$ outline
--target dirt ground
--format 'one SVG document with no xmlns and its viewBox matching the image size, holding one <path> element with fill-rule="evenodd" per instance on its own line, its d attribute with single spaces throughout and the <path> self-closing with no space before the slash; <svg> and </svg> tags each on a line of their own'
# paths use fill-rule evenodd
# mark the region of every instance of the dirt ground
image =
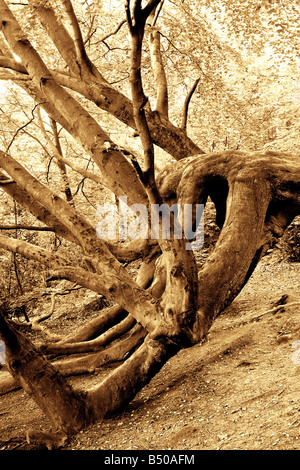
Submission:
<svg viewBox="0 0 300 470">
<path fill-rule="evenodd" d="M 300 301 L 299 296 L 300 274 L 300 263 L 279 262 L 272 253 L 262 260 L 246 286 L 232 304 L 215 322 L 205 343 L 183 350 L 166 364 L 157 376 L 138 394 L 133 402 L 122 412 L 85 429 L 73 438 L 64 449 L 68 450 L 196 450 L 300 450 L 299 426 L 300 422 L 299 384 L 300 366 Z M 16 390 L 0 397 L 0 450 L 20 449 L 29 450 L 37 448 L 26 444 L 25 430 L 49 430 L 48 422 L 32 400 L 21 390 Z M 88 382 L 85 375 L 70 380 L 81 388 Z M 97 383 L 98 375 L 94 374 L 92 381 Z"/>
</svg>

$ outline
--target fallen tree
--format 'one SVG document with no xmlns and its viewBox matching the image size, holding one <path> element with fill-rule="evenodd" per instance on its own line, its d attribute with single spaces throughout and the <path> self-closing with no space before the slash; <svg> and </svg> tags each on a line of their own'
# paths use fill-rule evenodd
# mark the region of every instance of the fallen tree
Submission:
<svg viewBox="0 0 300 470">
<path fill-rule="evenodd" d="M 39 262 L 51 270 L 51 280 L 66 279 L 101 295 L 115 304 L 94 320 L 66 338 L 55 337 L 44 343 L 34 344 L 7 319 L 4 307 L 0 313 L 0 335 L 6 346 L 6 367 L 16 383 L 29 393 L 47 416 L 56 435 L 30 434 L 29 439 L 45 439 L 49 448 L 57 447 L 69 435 L 123 407 L 144 387 L 166 362 L 182 348 L 190 347 L 205 338 L 214 319 L 230 304 L 246 283 L 262 256 L 278 241 L 294 218 L 300 213 L 300 166 L 298 157 L 284 153 L 227 151 L 219 153 L 204 154 L 188 141 L 184 131 L 176 129 L 176 144 L 171 153 L 178 160 L 156 175 L 154 161 L 154 142 L 161 146 L 170 145 L 166 90 L 154 42 L 159 39 L 154 30 L 151 38 L 156 61 L 153 67 L 161 85 L 158 89 L 158 109 L 152 113 L 143 89 L 141 77 L 141 57 L 146 19 L 155 27 L 159 0 L 150 0 L 143 9 L 140 1 L 134 2 L 133 9 L 127 1 L 127 21 L 132 40 L 131 79 L 132 103 L 127 103 L 132 113 L 132 124 L 139 134 L 144 149 L 144 162 L 141 166 L 133 155 L 117 147 L 90 114 L 61 85 L 55 74 L 50 71 L 25 36 L 5 2 L 0 0 L 0 13 L 2 31 L 10 47 L 23 61 L 17 72 L 27 74 L 31 82 L 25 86 L 46 111 L 80 142 L 101 170 L 104 184 L 118 196 L 126 196 L 130 202 L 148 207 L 177 204 L 183 214 L 187 206 L 192 207 L 193 234 L 197 225 L 196 204 L 206 204 L 209 197 L 216 207 L 216 222 L 221 230 L 217 243 L 202 268 L 198 269 L 189 237 L 177 237 L 178 221 L 170 209 L 165 215 L 170 225 L 169 237 L 160 230 L 152 237 L 119 245 L 99 238 L 95 228 L 67 201 L 55 194 L 30 173 L 15 158 L 0 150 L 0 165 L 4 172 L 0 177 L 2 188 L 44 224 L 72 243 L 79 253 L 77 262 L 22 240 L 0 235 L 0 247 Z M 72 25 L 74 39 L 56 23 L 56 29 L 50 29 L 55 17 L 51 8 L 42 6 L 39 1 L 35 6 L 36 12 L 45 23 L 58 49 L 67 61 L 71 72 L 70 82 L 74 76 L 84 84 L 91 79 L 97 88 L 109 86 L 87 57 L 71 3 L 65 0 L 66 13 Z M 70 385 L 65 376 L 92 371 L 110 362 L 117 366 L 102 382 L 87 391 L 79 391 Z M 141 259 L 141 266 L 136 280 L 131 276 L 123 263 L 126 259 Z M 160 138 L 153 127 L 158 115 L 161 123 Z M 57 28 L 70 43 L 68 49 L 61 41 Z M 186 148 L 181 159 L 178 147 Z M 70 355 L 68 360 L 59 359 L 62 354 Z"/>
</svg>

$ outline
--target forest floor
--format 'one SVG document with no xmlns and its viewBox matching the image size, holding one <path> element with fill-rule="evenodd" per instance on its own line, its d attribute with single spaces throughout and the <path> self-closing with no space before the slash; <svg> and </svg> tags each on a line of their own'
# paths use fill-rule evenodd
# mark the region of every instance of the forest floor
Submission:
<svg viewBox="0 0 300 470">
<path fill-rule="evenodd" d="M 181 351 L 166 364 L 159 373 L 136 397 L 125 410 L 85 429 L 75 436 L 66 447 L 67 450 L 205 450 L 244 450 L 248 449 L 271 450 L 300 450 L 300 395 L 299 386 L 300 364 L 300 263 L 283 261 L 273 252 L 261 261 L 246 286 L 231 305 L 217 318 L 210 331 L 206 342 Z M 48 421 L 32 400 L 21 390 L 15 390 L 0 397 L 0 450 L 19 449 L 28 450 L 36 448 L 26 443 L 25 430 L 49 430 Z M 69 380 L 83 389 L 92 380 L 83 375 Z M 96 372 L 92 377 L 93 385 L 99 378 Z M 56 334 L 60 332 L 57 323 Z"/>
</svg>

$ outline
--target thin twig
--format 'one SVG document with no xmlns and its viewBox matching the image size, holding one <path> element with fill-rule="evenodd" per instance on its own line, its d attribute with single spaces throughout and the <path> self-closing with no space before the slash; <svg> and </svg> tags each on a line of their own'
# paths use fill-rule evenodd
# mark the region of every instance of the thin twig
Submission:
<svg viewBox="0 0 300 470">
<path fill-rule="evenodd" d="M 0 230 L 21 230 L 40 231 L 51 231 L 55 232 L 55 227 L 48 227 L 32 226 L 26 225 L 17 224 L 13 225 L 2 225 L 0 226 Z"/>
<path fill-rule="evenodd" d="M 28 125 L 32 123 L 35 118 L 34 114 L 33 114 L 35 110 L 38 105 L 39 104 L 35 104 L 34 108 L 32 110 L 32 118 L 25 124 L 19 128 L 18 128 L 13 137 L 11 141 L 7 147 L 6 149 L 6 153 L 8 153 L 9 150 L 15 139 L 20 131 L 27 127 Z"/>
<path fill-rule="evenodd" d="M 120 30 L 123 25 L 124 24 L 126 23 L 126 19 L 125 19 L 121 21 L 117 26 L 114 31 L 111 32 L 106 35 L 97 42 L 103 42 L 111 36 L 117 34 L 119 30 Z"/>
<path fill-rule="evenodd" d="M 84 45 L 86 45 L 89 41 L 95 32 L 96 32 L 97 28 L 94 28 L 93 33 L 92 31 L 95 19 L 95 15 L 93 15 L 91 19 L 91 23 L 89 27 L 88 31 L 86 35 L 86 39 L 84 41 Z"/>
</svg>

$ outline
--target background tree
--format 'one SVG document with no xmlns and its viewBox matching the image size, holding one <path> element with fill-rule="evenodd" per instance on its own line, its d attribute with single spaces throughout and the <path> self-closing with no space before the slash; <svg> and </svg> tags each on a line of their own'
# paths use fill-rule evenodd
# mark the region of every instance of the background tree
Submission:
<svg viewBox="0 0 300 470">
<path fill-rule="evenodd" d="M 126 2 L 126 7 L 112 11 L 95 3 L 61 1 L 55 4 L 30 0 L 28 5 L 10 5 L 0 0 L 2 78 L 12 82 L 10 100 L 3 103 L 3 148 L 0 152 L 1 189 L 31 215 L 25 227 L 12 220 L 15 229 L 36 229 L 32 221 L 37 220 L 64 243 L 49 250 L 49 232 L 34 240 L 0 235 L 0 247 L 39 263 L 51 272 L 48 281 L 64 279 L 102 295 L 115 304 L 88 325 L 64 338 L 51 336 L 46 344 L 33 344 L 16 330 L 5 317 L 6 306 L 2 308 L 0 331 L 7 348 L 7 366 L 15 381 L 31 394 L 47 415 L 55 429 L 68 434 L 126 404 L 180 348 L 193 345 L 205 337 L 214 319 L 239 293 L 261 257 L 282 235 L 299 211 L 299 159 L 285 152 L 257 151 L 277 138 L 280 119 L 286 119 L 285 109 L 297 114 L 297 85 L 293 88 L 286 105 L 279 108 L 271 83 L 279 72 L 278 61 L 285 56 L 287 72 L 275 95 L 283 97 L 283 90 L 298 63 L 289 64 L 289 57 L 295 50 L 292 34 L 286 36 L 290 48 L 281 49 L 277 44 L 282 31 L 269 18 L 281 21 L 279 9 L 256 8 L 250 23 L 243 3 L 203 2 L 164 2 L 157 0 Z M 90 205 L 97 205 L 100 192 L 102 201 L 126 195 L 130 204 L 142 204 L 148 208 L 161 204 L 195 205 L 211 199 L 216 207 L 216 222 L 221 230 L 217 245 L 204 265 L 199 270 L 193 250 L 186 249 L 188 239 L 164 238 L 160 232 L 154 238 L 135 240 L 123 243 L 101 240 L 96 233 L 97 218 Z M 104 381 L 86 393 L 76 391 L 64 379 L 63 375 L 92 371 L 105 363 L 125 360 Z M 55 360 L 55 354 L 92 353 L 66 362 Z M 137 277 L 132 276 L 125 264 L 139 258 L 142 262 Z M 274 74 L 267 73 L 263 60 L 270 51 L 274 56 Z M 253 41 L 257 31 L 270 37 L 269 49 L 262 51 L 262 40 Z M 299 8 L 293 2 L 293 24 L 299 20 Z M 171 228 L 176 228 L 177 220 L 170 211 Z M 44 33 L 52 40 L 45 49 Z M 110 33 L 103 29 L 104 21 L 110 24 Z M 247 50 L 250 46 L 254 59 L 250 60 Z M 298 127 L 292 121 L 288 128 Z"/>
</svg>

